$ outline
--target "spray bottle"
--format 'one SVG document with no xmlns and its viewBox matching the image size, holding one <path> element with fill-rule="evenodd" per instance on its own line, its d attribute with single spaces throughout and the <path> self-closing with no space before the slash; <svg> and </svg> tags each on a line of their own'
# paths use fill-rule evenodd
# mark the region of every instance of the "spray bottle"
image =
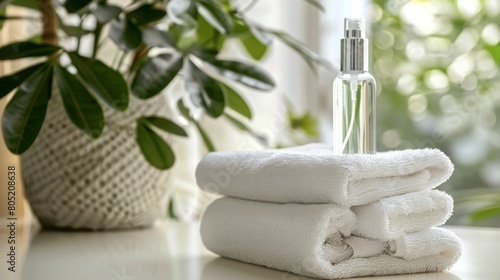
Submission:
<svg viewBox="0 0 500 280">
<path fill-rule="evenodd" d="M 368 55 L 368 40 L 366 36 L 364 20 L 359 18 L 346 18 L 344 22 L 344 37 L 341 41 L 341 72 L 336 78 L 333 83 L 333 140 L 334 154 L 376 153 L 376 84 L 374 78 L 368 71 L 369 66 Z"/>
</svg>

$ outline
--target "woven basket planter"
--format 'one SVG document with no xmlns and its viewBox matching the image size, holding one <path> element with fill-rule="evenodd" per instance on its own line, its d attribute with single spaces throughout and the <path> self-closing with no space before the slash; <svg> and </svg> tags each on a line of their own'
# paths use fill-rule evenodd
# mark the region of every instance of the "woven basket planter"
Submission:
<svg viewBox="0 0 500 280">
<path fill-rule="evenodd" d="M 166 179 L 168 172 L 158 170 L 146 162 L 135 141 L 135 122 L 138 117 L 149 115 L 165 116 L 168 110 L 163 96 L 144 101 L 131 100 L 127 112 L 118 113 L 103 106 L 106 118 L 106 126 L 100 138 L 93 140 L 77 129 L 67 118 L 59 96 L 55 91 L 47 112 L 44 126 L 34 145 L 21 157 L 22 171 L 27 197 L 35 214 L 43 225 L 50 227 L 99 230 L 108 229 L 142 227 L 148 226 L 165 213 L 167 192 Z"/>
</svg>

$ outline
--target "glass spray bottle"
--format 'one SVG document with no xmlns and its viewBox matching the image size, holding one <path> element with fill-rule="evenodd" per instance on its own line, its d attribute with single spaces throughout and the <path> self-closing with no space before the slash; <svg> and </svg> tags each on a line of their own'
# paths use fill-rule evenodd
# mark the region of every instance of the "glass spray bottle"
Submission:
<svg viewBox="0 0 500 280">
<path fill-rule="evenodd" d="M 366 37 L 364 20 L 359 18 L 346 18 L 344 22 L 344 27 L 345 37 L 341 41 L 341 72 L 336 78 L 333 83 L 333 140 L 334 154 L 372 153 L 376 153 L 376 84 L 374 78 L 368 71 L 368 40 Z"/>
</svg>

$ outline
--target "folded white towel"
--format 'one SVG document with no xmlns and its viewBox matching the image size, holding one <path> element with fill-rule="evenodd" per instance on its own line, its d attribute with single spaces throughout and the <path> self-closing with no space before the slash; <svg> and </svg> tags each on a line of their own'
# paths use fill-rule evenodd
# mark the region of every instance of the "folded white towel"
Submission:
<svg viewBox="0 0 500 280">
<path fill-rule="evenodd" d="M 353 232 L 355 235 L 382 240 L 393 240 L 405 234 L 420 231 L 435 226 L 444 224 L 449 218 L 453 211 L 453 198 L 444 192 L 436 190 L 427 190 L 425 191 L 415 192 L 397 196 L 385 198 L 368 204 L 352 207 L 352 209 L 359 221 L 357 226 Z"/>
<path fill-rule="evenodd" d="M 402 274 L 444 270 L 454 263 L 460 254 L 461 246 L 459 239 L 452 235 L 446 235 L 446 238 L 435 238 L 439 233 L 434 233 L 433 238 L 409 237 L 405 235 L 391 243 L 364 239 L 357 237 L 349 237 L 357 222 L 355 216 L 349 209 L 331 204 L 276 204 L 225 197 L 217 200 L 208 207 L 203 217 L 201 227 L 201 235 L 203 242 L 208 249 L 222 256 L 316 278 L 344 278 L 360 276 Z M 434 250 L 419 250 L 418 247 L 435 248 Z M 448 231 L 439 231 L 442 235 Z"/>
<path fill-rule="evenodd" d="M 209 153 L 199 164 L 196 172 L 197 184 L 205 191 L 246 199 L 279 203 L 334 203 L 348 206 L 365 204 L 386 197 L 434 188 L 448 179 L 453 170 L 453 165 L 445 154 L 436 149 L 423 149 L 385 152 L 374 154 L 333 155 L 330 147 L 323 144 L 310 144 L 304 146 L 287 149 L 258 151 L 222 152 Z"/>
</svg>

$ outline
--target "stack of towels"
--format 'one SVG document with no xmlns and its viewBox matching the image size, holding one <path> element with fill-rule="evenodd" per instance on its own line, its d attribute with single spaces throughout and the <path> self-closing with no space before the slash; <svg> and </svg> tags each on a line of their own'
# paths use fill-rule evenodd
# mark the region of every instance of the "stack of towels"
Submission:
<svg viewBox="0 0 500 280">
<path fill-rule="evenodd" d="M 197 183 L 203 190 L 225 196 L 214 201 L 205 211 L 201 225 L 201 237 L 206 247 L 215 253 L 225 257 L 316 278 L 346 278 L 360 276 L 402 274 L 439 271 L 446 269 L 453 265 L 461 255 L 462 247 L 460 240 L 453 232 L 435 226 L 444 224 L 452 213 L 453 201 L 449 194 L 433 189 L 448 179 L 453 171 L 453 165 L 445 154 L 435 149 L 424 149 L 384 152 L 371 155 L 361 154 L 334 156 L 331 147 L 321 144 L 312 144 L 294 148 L 276 150 L 209 153 L 200 163 L 196 171 Z"/>
</svg>

